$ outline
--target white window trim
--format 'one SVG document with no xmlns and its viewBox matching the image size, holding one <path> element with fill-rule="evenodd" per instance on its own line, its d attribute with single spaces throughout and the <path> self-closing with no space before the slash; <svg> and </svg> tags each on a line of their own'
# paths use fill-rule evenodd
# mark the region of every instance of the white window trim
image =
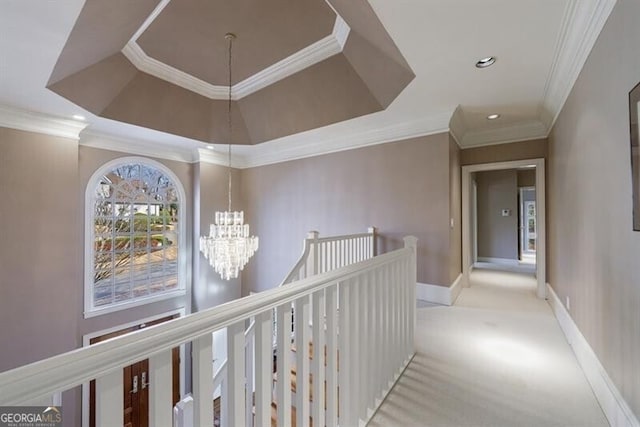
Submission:
<svg viewBox="0 0 640 427">
<path fill-rule="evenodd" d="M 109 161 L 96 170 L 87 183 L 85 191 L 85 203 L 84 208 L 85 212 L 84 277 L 84 318 L 89 318 L 181 296 L 186 295 L 187 257 L 186 220 L 186 195 L 181 180 L 168 167 L 157 161 L 145 157 L 133 156 L 126 156 Z M 164 293 L 153 295 L 102 307 L 94 307 L 93 302 L 94 270 L 93 259 L 94 228 L 92 225 L 93 207 L 95 200 L 95 188 L 98 180 L 118 165 L 133 163 L 145 164 L 158 169 L 173 181 L 178 194 L 180 208 L 178 212 L 178 288 Z"/>
</svg>

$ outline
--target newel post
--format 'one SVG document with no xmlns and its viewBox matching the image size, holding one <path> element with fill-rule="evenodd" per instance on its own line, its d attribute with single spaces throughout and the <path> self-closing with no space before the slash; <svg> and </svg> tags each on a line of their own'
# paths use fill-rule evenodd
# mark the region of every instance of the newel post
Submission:
<svg viewBox="0 0 640 427">
<path fill-rule="evenodd" d="M 407 278 L 407 290 L 409 298 L 408 305 L 409 313 L 409 349 L 411 354 L 413 354 L 415 350 L 414 343 L 414 336 L 416 324 L 416 296 L 417 274 L 417 238 L 413 236 L 406 236 L 404 239 L 405 248 L 411 248 L 411 256 L 409 264 L 409 270 Z"/>
<path fill-rule="evenodd" d="M 371 257 L 375 257 L 377 254 L 377 228 L 373 226 L 370 226 L 367 231 L 371 236 Z"/>
<path fill-rule="evenodd" d="M 309 246 L 308 257 L 306 263 L 307 267 L 306 276 L 307 277 L 318 274 L 319 270 L 318 251 L 318 247 L 317 243 L 319 236 L 319 231 L 309 231 L 306 239 L 305 244 Z"/>
</svg>

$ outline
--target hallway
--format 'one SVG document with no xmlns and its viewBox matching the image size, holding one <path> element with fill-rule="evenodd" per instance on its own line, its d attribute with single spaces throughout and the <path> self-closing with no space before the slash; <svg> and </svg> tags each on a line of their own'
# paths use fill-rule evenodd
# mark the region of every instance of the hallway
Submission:
<svg viewBox="0 0 640 427">
<path fill-rule="evenodd" d="M 531 276 L 492 270 L 475 270 L 471 276 L 471 288 L 464 288 L 453 307 L 431 306 L 417 309 L 416 355 L 369 425 L 378 427 L 399 426 L 489 426 L 493 427 L 536 426 L 580 427 L 609 425 L 548 304 L 535 296 L 535 279 Z"/>
</svg>

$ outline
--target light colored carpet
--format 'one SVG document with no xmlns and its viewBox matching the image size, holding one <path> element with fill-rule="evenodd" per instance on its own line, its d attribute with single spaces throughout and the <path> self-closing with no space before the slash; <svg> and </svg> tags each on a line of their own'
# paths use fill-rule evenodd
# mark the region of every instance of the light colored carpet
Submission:
<svg viewBox="0 0 640 427">
<path fill-rule="evenodd" d="M 371 421 L 369 426 L 433 426 L 550 427 L 578 427 L 609 426 L 547 302 L 535 297 L 535 281 L 532 276 L 489 270 L 473 270 L 472 286 L 463 290 L 453 307 L 427 307 L 418 309 L 416 340 L 417 354 Z"/>
</svg>

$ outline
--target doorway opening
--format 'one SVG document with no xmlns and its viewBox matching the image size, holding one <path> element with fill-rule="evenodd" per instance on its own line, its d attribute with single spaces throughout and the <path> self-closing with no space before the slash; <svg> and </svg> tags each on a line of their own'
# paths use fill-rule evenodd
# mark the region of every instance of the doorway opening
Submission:
<svg viewBox="0 0 640 427">
<path fill-rule="evenodd" d="M 545 169 L 544 159 L 525 160 L 462 166 L 462 236 L 463 280 L 464 286 L 469 286 L 469 275 L 478 262 L 496 265 L 515 271 L 534 271 L 537 284 L 536 293 L 539 298 L 546 298 L 545 209 Z"/>
<path fill-rule="evenodd" d="M 519 231 L 518 235 L 519 239 L 519 262 L 526 265 L 536 265 L 537 233 L 536 205 L 535 196 L 535 187 L 519 187 L 519 225 L 518 227 Z"/>
</svg>

